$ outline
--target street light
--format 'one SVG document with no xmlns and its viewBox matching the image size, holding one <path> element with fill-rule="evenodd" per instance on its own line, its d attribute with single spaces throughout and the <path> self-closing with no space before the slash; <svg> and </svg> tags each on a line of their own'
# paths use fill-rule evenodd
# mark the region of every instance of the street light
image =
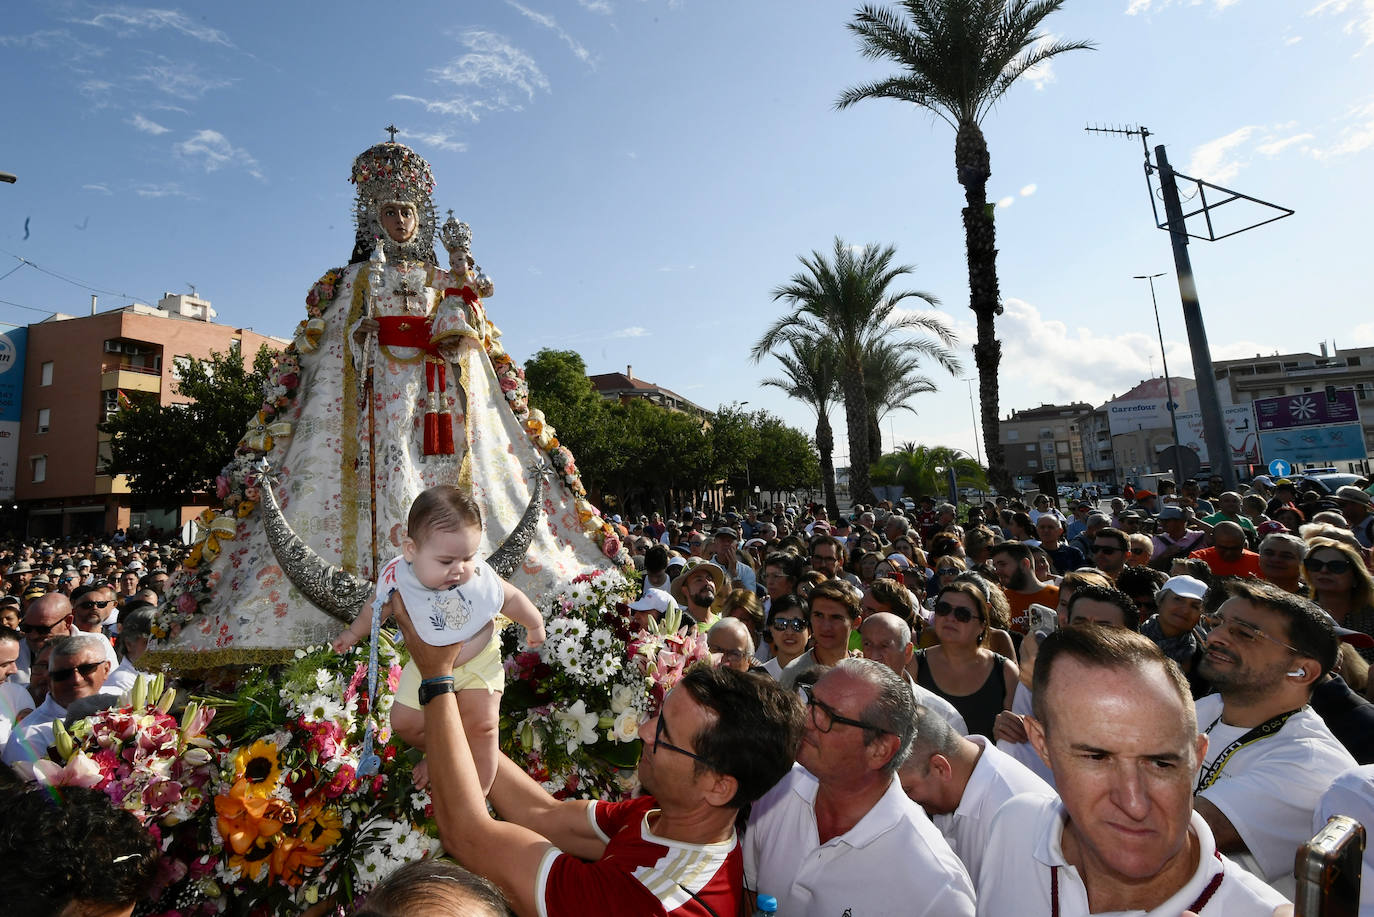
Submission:
<svg viewBox="0 0 1374 917">
<path fill-rule="evenodd" d="M 1163 271 L 1152 275 L 1134 275 L 1132 279 L 1146 279 L 1149 283 L 1154 311 L 1166 385 L 1166 404 L 1171 420 L 1174 450 L 1173 459 L 1175 478 L 1181 487 L 1183 479 L 1182 457 L 1176 415 L 1176 405 L 1172 392 L 1172 383 L 1168 367 L 1153 280 L 1164 275 Z"/>
</svg>

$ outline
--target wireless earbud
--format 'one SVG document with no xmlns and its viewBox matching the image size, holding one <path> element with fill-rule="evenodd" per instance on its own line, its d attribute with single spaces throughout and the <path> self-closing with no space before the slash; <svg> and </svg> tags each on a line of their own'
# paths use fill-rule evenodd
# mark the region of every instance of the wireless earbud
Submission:
<svg viewBox="0 0 1374 917">
<path fill-rule="evenodd" d="M 1305 677 L 1306 673 L 1305 668 L 1299 667 L 1298 669 L 1285 673 L 1289 676 L 1296 677 Z"/>
</svg>

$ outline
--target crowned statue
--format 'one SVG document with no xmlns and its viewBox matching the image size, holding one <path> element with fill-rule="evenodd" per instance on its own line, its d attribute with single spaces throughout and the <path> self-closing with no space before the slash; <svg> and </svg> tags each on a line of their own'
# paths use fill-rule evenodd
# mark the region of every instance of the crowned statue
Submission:
<svg viewBox="0 0 1374 917">
<path fill-rule="evenodd" d="M 579 575 L 627 562 L 614 531 L 588 501 L 571 454 L 529 402 L 522 368 L 507 355 L 483 304 L 494 289 L 471 256 L 472 231 L 452 217 L 437 227 L 430 164 L 392 136 L 356 157 L 350 179 L 356 187 L 356 241 L 349 265 L 326 272 L 306 296 L 306 316 L 276 362 L 261 405 L 216 485 L 221 506 L 201 514 L 189 558 L 170 586 L 144 666 L 189 670 L 223 665 L 285 661 L 299 648 L 329 642 L 369 598 L 379 565 L 399 550 L 412 500 L 426 488 L 447 482 L 465 489 L 484 511 L 483 551 L 510 581 L 540 605 Z M 439 266 L 433 253 L 436 234 L 448 254 L 448 269 Z"/>
</svg>

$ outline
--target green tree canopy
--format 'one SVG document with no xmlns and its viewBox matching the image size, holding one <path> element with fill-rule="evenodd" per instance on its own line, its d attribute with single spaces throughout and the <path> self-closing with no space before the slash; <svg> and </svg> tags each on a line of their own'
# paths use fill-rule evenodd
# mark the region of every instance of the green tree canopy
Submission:
<svg viewBox="0 0 1374 917">
<path fill-rule="evenodd" d="M 224 354 L 213 353 L 208 360 L 192 359 L 180 372 L 176 393 L 192 399 L 189 404 L 162 405 L 153 399 L 133 401 L 100 426 L 101 431 L 111 434 L 109 459 L 105 464 L 105 473 L 126 475 L 133 494 L 170 505 L 194 494 L 210 491 L 217 475 L 229 462 L 250 418 L 261 408 L 263 386 L 272 368 L 272 353 L 264 345 L 255 356 L 250 369 L 236 349 Z"/>
</svg>

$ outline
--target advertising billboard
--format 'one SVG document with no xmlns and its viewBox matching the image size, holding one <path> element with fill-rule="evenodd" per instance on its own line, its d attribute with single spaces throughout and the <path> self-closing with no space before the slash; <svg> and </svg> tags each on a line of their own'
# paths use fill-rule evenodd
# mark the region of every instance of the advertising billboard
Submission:
<svg viewBox="0 0 1374 917">
<path fill-rule="evenodd" d="M 1119 401 L 1110 402 L 1106 405 L 1108 416 L 1110 434 L 1114 436 L 1149 429 L 1168 429 L 1171 424 L 1165 399 L 1147 399 L 1145 400 Z"/>
<path fill-rule="evenodd" d="M 1232 405 L 1223 408 L 1223 421 L 1230 448 L 1232 464 L 1255 464 L 1259 462 L 1260 452 L 1259 437 L 1253 412 L 1250 405 Z M 1205 441 L 1203 415 L 1201 411 L 1178 412 L 1179 442 L 1182 447 L 1192 449 L 1203 464 L 1211 464 Z"/>
<path fill-rule="evenodd" d="M 22 400 L 27 331 L 27 327 L 13 327 L 0 332 L 0 500 L 14 500 L 17 476 L 18 448 L 22 417 Z"/>
<path fill-rule="evenodd" d="M 1264 463 L 1279 459 L 1291 463 L 1320 463 L 1361 460 L 1367 457 L 1363 428 L 1360 421 L 1356 392 L 1350 389 L 1303 393 L 1255 400 L 1253 404 L 1260 435 L 1260 444 Z"/>
</svg>

